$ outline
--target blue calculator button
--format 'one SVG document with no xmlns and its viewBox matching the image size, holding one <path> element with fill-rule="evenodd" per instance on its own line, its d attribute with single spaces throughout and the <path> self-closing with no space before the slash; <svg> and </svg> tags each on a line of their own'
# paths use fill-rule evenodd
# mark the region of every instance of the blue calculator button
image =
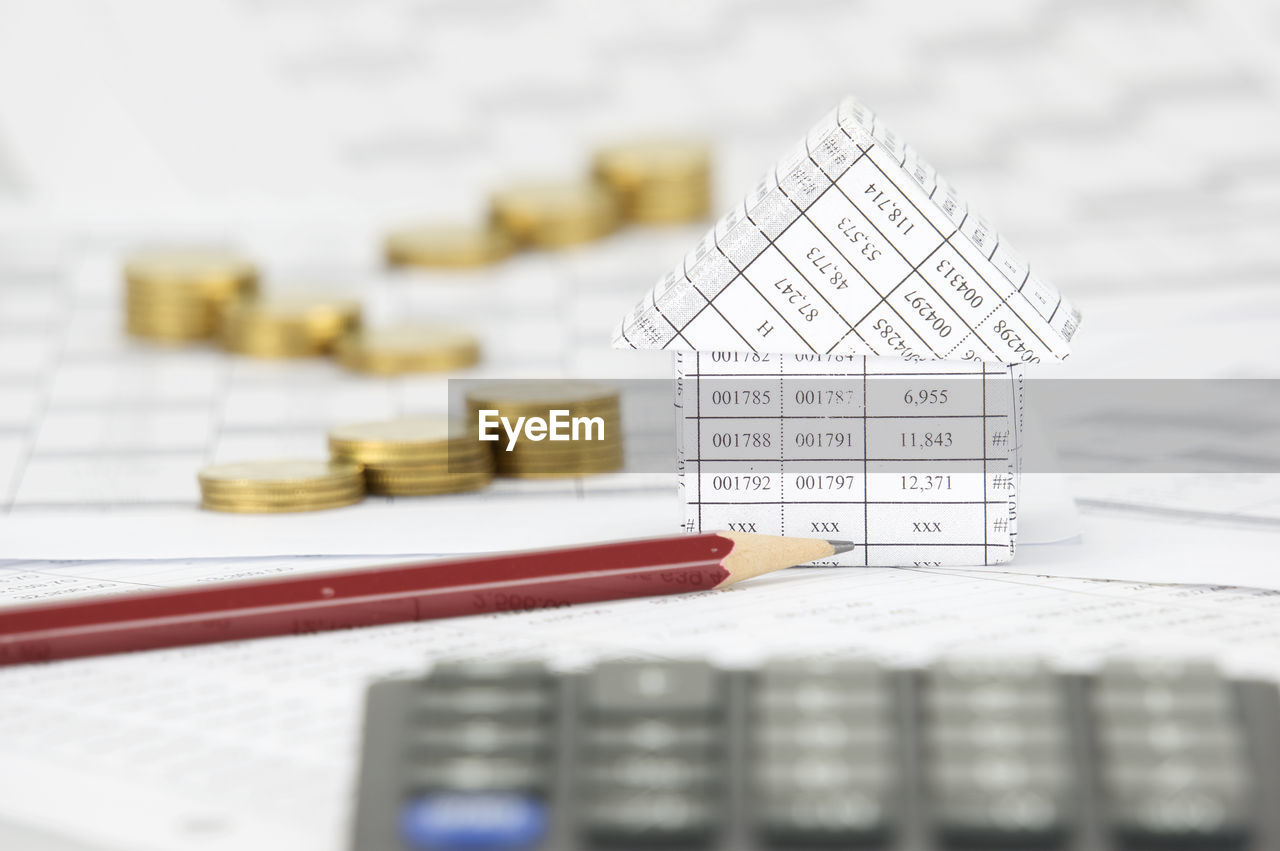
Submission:
<svg viewBox="0 0 1280 851">
<path fill-rule="evenodd" d="M 453 851 L 457 849 L 524 849 L 536 845 L 547 831 L 548 817 L 545 804 L 537 798 L 515 793 L 463 793 L 450 792 L 424 795 L 409 801 L 402 807 L 400 815 L 400 833 L 407 846 L 424 851 Z"/>
</svg>

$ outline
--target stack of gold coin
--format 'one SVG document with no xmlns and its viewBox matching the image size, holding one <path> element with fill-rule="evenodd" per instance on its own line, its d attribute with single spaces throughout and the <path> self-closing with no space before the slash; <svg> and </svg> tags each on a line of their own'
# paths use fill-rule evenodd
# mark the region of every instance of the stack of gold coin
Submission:
<svg viewBox="0 0 1280 851">
<path fill-rule="evenodd" d="M 632 221 L 654 224 L 687 222 L 706 218 L 710 208 L 711 174 L 709 148 L 700 142 L 654 141 L 614 145 L 598 150 L 594 160 L 594 176 L 619 195 L 625 217 Z"/>
<path fill-rule="evenodd" d="M 344 461 L 260 461 L 217 465 L 204 468 L 198 477 L 202 493 L 202 507 L 212 510 L 242 513 L 273 513 L 318 510 L 344 506 L 360 501 L 366 492 L 360 465 Z"/>
<path fill-rule="evenodd" d="M 403 228 L 388 233 L 385 244 L 385 254 L 388 265 L 433 268 L 468 268 L 486 265 L 507 258 L 515 249 L 514 241 L 507 232 L 490 223 L 475 226 L 439 224 Z"/>
<path fill-rule="evenodd" d="M 499 424 L 488 432 L 499 437 L 488 444 L 493 449 L 497 473 L 503 476 L 530 478 L 576 476 L 620 470 L 624 463 L 619 394 L 616 388 L 589 381 L 571 381 L 530 380 L 487 384 L 466 394 L 471 422 L 479 424 L 482 412 L 495 412 L 485 415 L 488 422 L 497 424 L 503 416 L 513 427 L 523 416 L 527 425 L 532 418 L 541 418 L 548 426 L 542 439 L 532 439 L 527 431 L 523 431 L 511 449 L 505 428 Z M 557 432 L 565 437 L 552 439 Z"/>
<path fill-rule="evenodd" d="M 142 252 L 128 259 L 124 266 L 126 289 L 126 329 L 129 334 L 154 340 L 175 342 L 207 338 L 216 335 L 226 306 L 233 300 L 254 293 L 257 288 L 257 271 L 251 263 L 231 253 L 201 249 L 176 250 Z"/>
<path fill-rule="evenodd" d="M 489 448 L 478 441 L 475 431 L 443 417 L 426 416 L 342 426 L 332 429 L 329 434 L 330 451 L 335 460 L 355 463 L 363 466 L 368 492 L 399 496 L 452 493 L 480 489 L 493 479 L 493 460 Z"/>
<path fill-rule="evenodd" d="M 347 333 L 338 342 L 335 349 L 337 358 L 344 366 L 357 371 L 380 375 L 391 375 L 419 372 L 437 372 L 466 368 L 478 362 L 480 354 L 479 342 L 475 336 L 463 330 L 446 326 L 419 324 L 407 324 L 375 328 L 360 328 Z"/>
<path fill-rule="evenodd" d="M 494 224 L 509 234 L 518 244 L 542 248 L 557 248 L 591 241 L 612 233 L 620 225 L 620 209 L 618 200 L 611 191 L 592 181 L 532 184 L 514 187 L 495 193 L 491 200 L 491 217 Z"/>
<path fill-rule="evenodd" d="M 323 354 L 330 351 L 342 335 L 360 326 L 360 305 L 356 300 L 343 296 L 299 292 L 269 295 L 236 301 L 227 309 L 222 328 L 222 343 L 230 351 L 257 357 L 299 357 Z"/>
</svg>

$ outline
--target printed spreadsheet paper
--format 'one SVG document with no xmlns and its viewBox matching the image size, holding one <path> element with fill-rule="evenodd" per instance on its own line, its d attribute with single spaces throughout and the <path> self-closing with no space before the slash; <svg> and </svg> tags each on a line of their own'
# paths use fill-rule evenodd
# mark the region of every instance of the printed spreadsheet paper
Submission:
<svg viewBox="0 0 1280 851">
<path fill-rule="evenodd" d="M 854 98 L 846 98 L 780 161 L 622 321 L 613 340 L 618 347 L 888 356 L 912 361 L 946 359 L 1026 364 L 1065 359 L 1081 316 L 1055 288 L 1032 274 L 1030 266 L 916 153 Z"/>
<path fill-rule="evenodd" d="M 678 659 L 705 655 L 727 664 L 751 664 L 771 654 L 861 654 L 908 665 L 946 654 L 1006 650 L 1013 635 L 1020 649 L 1072 666 L 1089 666 L 1122 645 L 1131 652 L 1209 655 L 1241 673 L 1280 677 L 1280 658 L 1270 650 L 1280 639 L 1277 593 L 1205 586 L 1162 586 L 930 568 L 794 570 L 744 583 L 737 590 L 387 626 L 0 669 L 0 712 L 7 732 L 0 744 L 0 816 L 108 848 L 155 851 L 189 848 L 205 851 L 346 850 L 346 825 L 356 773 L 364 685 L 379 677 L 413 675 L 440 658 L 527 658 L 534 632 L 537 656 L 568 667 L 607 657 Z M 47 563 L 0 562 L 0 604 L 137 587 L 180 587 L 194 582 L 350 566 L 354 560 L 296 559 Z"/>
<path fill-rule="evenodd" d="M 852 97 L 845 99 L 798 143 L 619 324 L 613 343 L 618 347 L 677 351 L 680 468 L 688 531 L 723 528 L 779 534 L 825 535 L 852 540 L 859 546 L 836 561 L 845 565 L 992 564 L 1010 560 L 1015 552 L 1021 416 L 1021 366 L 1064 360 L 1081 316 L 1056 289 L 1031 273 L 1030 266 L 909 146 Z"/>
<path fill-rule="evenodd" d="M 678 352 L 677 357 L 677 405 L 682 413 L 679 445 L 686 531 L 734 530 L 847 539 L 858 546 L 828 563 L 869 566 L 961 564 L 993 564 L 1008 561 L 1015 551 L 1022 390 L 1017 376 L 999 364 L 947 361 L 914 362 L 846 355 L 820 357 L 728 352 Z"/>
</svg>

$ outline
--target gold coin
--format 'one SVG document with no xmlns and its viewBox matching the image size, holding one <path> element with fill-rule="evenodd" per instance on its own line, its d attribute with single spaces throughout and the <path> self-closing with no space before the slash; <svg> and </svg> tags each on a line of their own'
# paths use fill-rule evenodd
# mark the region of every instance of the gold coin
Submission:
<svg viewBox="0 0 1280 851">
<path fill-rule="evenodd" d="M 126 311 L 125 320 L 125 330 L 130 335 L 148 339 L 154 342 L 172 343 L 206 339 L 215 333 L 217 326 L 216 316 L 210 313 L 179 314 L 151 313 L 131 309 Z"/>
<path fill-rule="evenodd" d="M 202 493 L 202 506 L 213 510 L 255 513 L 314 510 L 359 502 L 364 492 L 363 472 L 359 465 L 345 462 L 288 460 L 284 461 L 264 461 L 214 465 L 201 470 L 198 477 Z"/>
<path fill-rule="evenodd" d="M 541 417 L 550 421 L 552 409 L 566 411 L 565 418 L 599 418 L 604 430 L 591 424 L 583 431 L 578 431 L 579 439 L 563 441 L 521 439 L 508 452 L 504 434 L 494 444 L 494 459 L 498 475 L 521 477 L 569 476 L 617 470 L 623 465 L 623 458 L 619 396 L 616 388 L 599 382 L 564 380 L 531 380 L 519 382 L 498 382 L 471 389 L 466 396 L 471 415 L 478 423 L 480 410 L 495 410 L 500 418 Z M 571 435 L 575 434 L 571 423 L 565 427 Z"/>
<path fill-rule="evenodd" d="M 452 474 L 440 477 L 406 475 L 397 473 L 367 472 L 366 476 L 368 491 L 376 494 L 398 496 L 413 496 L 463 492 L 481 489 L 490 483 L 494 477 L 492 469 L 480 472 L 465 474 Z"/>
<path fill-rule="evenodd" d="M 463 424 L 441 416 L 419 416 L 383 421 L 338 426 L 329 431 L 330 453 L 336 458 L 366 465 L 398 464 L 431 461 L 451 463 L 455 456 L 461 459 L 475 458 L 484 448 L 477 442 L 477 435 Z"/>
<path fill-rule="evenodd" d="M 125 329 L 130 335 L 168 342 L 202 339 L 216 334 L 222 310 L 231 299 L 257 291 L 257 273 L 252 264 L 230 253 L 198 249 L 139 252 L 124 264 L 126 315 Z"/>
<path fill-rule="evenodd" d="M 507 451 L 505 442 L 499 445 L 496 455 L 499 459 L 511 459 L 511 463 L 557 463 L 570 460 L 612 457 L 620 455 L 622 451 L 622 442 L 616 439 L 606 442 L 590 440 L 562 441 L 552 442 L 547 440 L 537 441 L 521 438 L 512 450 Z"/>
<path fill-rule="evenodd" d="M 477 459 L 466 464 L 410 465 L 383 465 L 368 467 L 365 471 L 366 484 L 373 490 L 375 482 L 390 480 L 435 483 L 443 483 L 455 478 L 477 476 L 493 477 L 494 471 L 493 458 Z"/>
<path fill-rule="evenodd" d="M 468 268 L 490 264 L 505 258 L 515 250 L 515 244 L 507 232 L 490 223 L 471 226 L 455 224 L 430 224 L 394 230 L 388 234 L 385 244 L 385 256 L 389 265 L 434 268 Z"/>
<path fill-rule="evenodd" d="M 611 462 L 594 464 L 581 464 L 575 465 L 567 464 L 544 467 L 499 467 L 496 474 L 505 478 L 562 478 L 604 474 L 621 470 L 623 466 L 622 459 Z"/>
<path fill-rule="evenodd" d="M 521 476 L 533 474 L 550 474 L 573 475 L 614 471 L 621 468 L 625 462 L 622 444 L 616 441 L 606 445 L 577 441 L 569 443 L 550 444 L 551 449 L 546 441 L 536 442 L 521 440 L 511 452 L 504 448 L 494 451 L 494 461 L 497 474 L 504 476 Z"/>
<path fill-rule="evenodd" d="M 595 461 L 578 461 L 568 460 L 552 464 L 522 464 L 498 462 L 495 471 L 497 476 L 508 478 L 543 477 L 552 477 L 556 476 L 567 477 L 600 474 L 621 470 L 624 466 L 624 460 L 620 454 L 617 457 Z"/>
<path fill-rule="evenodd" d="M 491 197 L 491 218 L 494 224 L 508 233 L 519 244 L 547 248 L 561 247 L 595 240 L 616 230 L 620 222 L 620 208 L 617 198 L 606 188 L 592 181 L 526 184 L 497 192 Z"/>
<path fill-rule="evenodd" d="M 205 298 L 223 302 L 256 290 L 258 275 L 256 266 L 234 253 L 213 249 L 190 248 L 138 252 L 124 263 L 124 275 L 127 282 L 133 288 L 166 292 L 194 291 Z"/>
<path fill-rule="evenodd" d="M 294 460 L 267 460 L 211 465 L 201 470 L 198 477 L 202 487 L 237 489 L 247 493 L 258 493 L 275 489 L 307 490 L 326 487 L 337 488 L 359 481 L 362 471 L 358 464 L 339 461 Z"/>
<path fill-rule="evenodd" d="M 281 513 L 323 510 L 347 506 L 360 502 L 365 496 L 365 491 L 361 489 L 344 496 L 323 500 L 252 501 L 248 500 L 225 501 L 212 497 L 202 497 L 201 507 L 209 510 L 233 513 Z"/>
<path fill-rule="evenodd" d="M 705 218 L 710 209 L 710 151 L 706 144 L 694 141 L 654 140 L 618 144 L 602 148 L 596 154 L 593 165 L 593 175 L 619 196 L 624 214 L 629 220 L 648 223 L 677 223 Z"/>
<path fill-rule="evenodd" d="M 493 478 L 493 460 L 488 448 L 479 444 L 475 432 L 468 432 L 464 425 L 443 417 L 414 417 L 395 420 L 336 427 L 330 433 L 330 446 L 334 457 L 363 463 L 368 492 L 402 496 L 457 492 L 481 488 Z"/>
<path fill-rule="evenodd" d="M 219 315 L 219 307 L 201 298 L 189 297 L 174 298 L 142 296 L 135 296 L 129 293 L 126 299 L 125 307 L 126 313 L 148 317 L 154 316 L 162 319 L 173 318 L 205 318 Z"/>
<path fill-rule="evenodd" d="M 505 419 L 508 426 L 524 428 L 530 420 L 537 418 L 547 420 L 548 436 L 553 424 L 561 434 L 569 434 L 574 441 L 580 438 L 600 443 L 612 440 L 617 436 L 621 418 L 618 408 L 585 409 L 576 407 L 550 406 L 519 408 L 507 405 L 495 408 L 472 406 L 470 419 L 480 431 L 482 413 L 487 436 L 485 442 L 506 442 L 506 428 L 501 421 Z M 521 417 L 526 421 L 526 425 L 518 424 Z"/>
<path fill-rule="evenodd" d="M 602 447 L 590 446 L 585 442 L 579 442 L 564 444 L 578 448 L 570 450 L 547 451 L 542 444 L 527 443 L 522 441 L 511 451 L 501 450 L 495 454 L 495 460 L 501 470 L 522 467 L 548 467 L 583 464 L 608 464 L 615 463 L 623 457 L 623 449 L 620 443 Z"/>
<path fill-rule="evenodd" d="M 488 405 L 501 405 L 505 410 L 534 412 L 551 408 L 569 408 L 575 411 L 590 411 L 601 412 L 619 409 L 619 399 L 615 396 L 603 396 L 596 398 L 584 398 L 566 397 L 559 394 L 551 393 L 524 401 L 513 397 L 499 398 L 489 395 L 489 391 L 477 388 L 474 397 L 476 403 L 484 402 Z M 469 401 L 473 396 L 469 393 Z"/>
<path fill-rule="evenodd" d="M 634 198 L 628 208 L 628 218 L 632 221 L 644 224 L 675 224 L 705 219 L 710 212 L 711 200 L 709 191 L 695 194 L 654 197 L 659 194 L 656 190 Z"/>
<path fill-rule="evenodd" d="M 613 386 L 589 380 L 532 379 L 524 381 L 483 382 L 466 393 L 467 404 L 481 408 L 538 410 L 556 408 L 581 409 L 617 407 L 620 392 Z"/>
<path fill-rule="evenodd" d="M 336 347 L 336 356 L 343 365 L 353 370 L 380 375 L 391 375 L 418 372 L 437 372 L 466 368 L 478 362 L 480 355 L 479 341 L 469 332 L 443 325 L 407 324 L 354 330 L 340 338 Z"/>
<path fill-rule="evenodd" d="M 226 503 L 269 504 L 305 504 L 313 502 L 326 502 L 345 499 L 352 496 L 358 496 L 364 489 L 361 482 L 341 487 L 307 490 L 283 490 L 260 493 L 251 493 L 228 491 L 206 488 L 202 490 L 203 499 Z"/>
<path fill-rule="evenodd" d="M 202 492 L 205 496 L 226 500 L 250 499 L 257 500 L 286 500 L 325 499 L 342 496 L 360 487 L 359 480 L 335 485 L 313 486 L 304 487 L 260 485 L 254 488 L 213 483 L 202 484 Z"/>
<path fill-rule="evenodd" d="M 298 292 L 277 294 L 237 301 L 230 305 L 223 320 L 222 339 L 225 347 L 237 353 L 262 357 L 295 357 L 321 354 L 329 351 L 343 334 L 358 327 L 360 319 L 360 306 L 358 301 L 345 296 Z"/>
<path fill-rule="evenodd" d="M 693 140 L 663 139 L 652 139 L 607 145 L 599 149 L 594 157 L 593 172 L 610 185 L 621 190 L 629 190 L 654 182 L 680 182 L 697 178 L 709 172 L 711 159 L 709 147 L 705 143 Z"/>
<path fill-rule="evenodd" d="M 621 416 L 618 407 L 589 409 L 565 406 L 547 406 L 522 408 L 506 405 L 495 408 L 472 405 L 470 419 L 480 432 L 482 412 L 496 411 L 496 413 L 484 413 L 484 424 L 487 434 L 486 442 L 507 444 L 507 427 L 520 427 L 522 432 L 530 419 L 539 418 L 547 421 L 548 437 L 554 424 L 559 434 L 568 434 L 573 442 L 589 442 L 595 445 L 611 442 L 620 437 Z M 536 443 L 554 446 L 571 444 L 558 440 L 529 441 L 521 437 L 521 443 Z M 525 419 L 526 425 L 518 424 L 521 418 Z"/>
</svg>

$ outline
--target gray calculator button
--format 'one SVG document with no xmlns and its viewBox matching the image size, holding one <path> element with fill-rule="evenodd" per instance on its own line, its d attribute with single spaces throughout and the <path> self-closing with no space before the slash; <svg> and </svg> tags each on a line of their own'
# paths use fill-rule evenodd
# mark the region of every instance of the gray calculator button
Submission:
<svg viewBox="0 0 1280 851">
<path fill-rule="evenodd" d="M 850 844 L 886 835 L 890 832 L 891 803 L 885 795 L 867 790 L 844 790 L 838 793 L 801 794 L 783 791 L 755 802 L 756 826 L 769 843 L 786 845 L 792 843 L 808 847 L 846 847 Z"/>
<path fill-rule="evenodd" d="M 711 840 L 719 825 L 719 812 L 713 798 L 679 793 L 653 792 L 597 795 L 583 804 L 580 827 L 598 845 L 615 845 L 635 847 L 674 844 L 687 845 Z"/>
<path fill-rule="evenodd" d="M 1068 812 L 1063 798 L 1049 791 L 1030 788 L 1011 788 L 997 790 L 955 789 L 937 797 L 933 804 L 933 819 L 936 832 L 954 842 L 962 842 L 967 847 L 984 845 L 1026 848 L 1057 847 L 1060 838 L 1068 829 Z"/>
<path fill-rule="evenodd" d="M 792 713 L 755 719 L 751 729 L 752 740 L 760 749 L 787 751 L 811 750 L 836 751 L 846 754 L 886 752 L 894 747 L 893 729 L 886 723 L 856 721 L 830 716 L 821 716 L 810 718 L 799 717 Z"/>
<path fill-rule="evenodd" d="M 720 708 L 722 674 L 707 664 L 698 662 L 613 662 L 600 664 L 587 678 L 585 697 L 588 710 L 600 713 L 626 713 L 649 714 L 678 713 L 711 714 Z"/>
<path fill-rule="evenodd" d="M 839 724 L 846 725 L 846 735 L 853 737 L 874 736 L 879 737 L 892 735 L 896 725 L 894 704 L 887 704 L 883 707 L 866 711 L 849 710 L 816 712 L 792 706 L 752 706 L 750 713 L 750 723 L 753 730 L 765 730 L 774 731 L 788 728 L 799 729 L 815 726 L 825 729 L 832 729 L 829 725 Z"/>
<path fill-rule="evenodd" d="M 458 687 L 436 687 L 423 691 L 415 696 L 413 705 L 416 713 L 421 716 L 450 716 L 473 717 L 477 715 L 495 717 L 536 717 L 545 715 L 550 711 L 552 703 L 552 693 L 547 689 L 535 686 L 512 687 L 499 685 L 465 685 Z"/>
<path fill-rule="evenodd" d="M 855 763 L 875 762 L 886 763 L 896 758 L 897 741 L 890 737 L 869 737 L 861 740 L 841 743 L 832 741 L 797 743 L 793 740 L 756 741 L 752 748 L 752 758 L 764 764 L 784 763 L 798 759 L 818 757 L 831 757 Z"/>
<path fill-rule="evenodd" d="M 924 701 L 925 710 L 933 717 L 988 719 L 996 717 L 1022 718 L 1027 720 L 1050 718 L 1060 715 L 1063 701 L 1062 692 L 1057 686 L 1037 683 L 1020 684 L 1015 682 L 991 682 L 962 687 L 953 684 L 932 686 L 925 690 Z"/>
<path fill-rule="evenodd" d="M 1251 785 L 1250 773 L 1242 758 L 1197 758 L 1194 754 L 1170 757 L 1130 759 L 1109 754 L 1103 773 L 1104 781 L 1108 789 L 1119 794 L 1137 793 L 1146 790 L 1176 791 L 1190 789 L 1203 789 L 1244 796 Z"/>
<path fill-rule="evenodd" d="M 807 754 L 784 761 L 758 762 L 752 770 L 757 788 L 766 796 L 790 790 L 799 793 L 845 790 L 888 790 L 897 784 L 897 765 L 886 760 L 873 759 L 857 762 L 844 759 L 837 755 L 818 754 L 812 755 Z"/>
<path fill-rule="evenodd" d="M 937 765 L 969 767 L 975 768 L 988 763 L 1016 763 L 1022 766 L 1029 772 L 1042 773 L 1051 772 L 1056 775 L 1067 770 L 1070 757 L 1069 752 L 1062 742 L 1045 745 L 1029 745 L 997 747 L 962 740 L 953 742 L 933 742 L 928 749 L 932 762 Z"/>
<path fill-rule="evenodd" d="M 539 760 L 497 757 L 466 756 L 450 758 L 433 758 L 407 766 L 407 783 L 417 790 L 500 791 L 534 791 L 544 789 L 548 782 L 546 766 Z"/>
<path fill-rule="evenodd" d="M 957 759 L 940 759 L 935 755 L 927 770 L 930 785 L 942 795 L 969 789 L 982 790 L 1011 790 L 1032 788 L 1040 790 L 1065 790 L 1071 785 L 1073 778 L 1070 764 L 1063 759 L 1047 760 L 995 753 L 973 753 Z"/>
<path fill-rule="evenodd" d="M 934 751 L 944 751 L 949 748 L 978 749 L 1044 754 L 1062 753 L 1068 746 L 1067 733 L 1063 722 L 1056 718 L 1048 720 L 1034 719 L 1012 723 L 1007 719 L 959 719 L 937 717 L 932 719 L 925 729 L 926 744 Z"/>
<path fill-rule="evenodd" d="M 1225 681 L 1219 670 L 1208 660 L 1167 659 L 1153 658 L 1149 659 L 1113 659 L 1104 664 L 1097 676 L 1097 687 L 1141 688 L 1151 686 L 1176 687 L 1191 692 L 1202 692 L 1223 687 Z"/>
<path fill-rule="evenodd" d="M 1104 750 L 1122 753 L 1131 748 L 1141 748 L 1152 753 L 1242 753 L 1244 743 L 1238 728 L 1222 723 L 1197 723 L 1189 719 L 1160 718 L 1144 723 L 1104 723 L 1099 730 L 1099 740 Z"/>
<path fill-rule="evenodd" d="M 1152 748 L 1144 743 L 1108 747 L 1105 752 L 1108 776 L 1120 777 L 1126 774 L 1137 777 L 1142 777 L 1158 772 L 1173 775 L 1179 766 L 1188 771 L 1193 771 L 1203 777 L 1247 777 L 1247 771 L 1242 753 L 1235 749 L 1225 749 L 1214 747 L 1192 747 L 1171 751 Z"/>
<path fill-rule="evenodd" d="M 425 753 L 448 754 L 462 753 L 485 754 L 522 754 L 543 753 L 549 750 L 551 743 L 551 732 L 548 725 L 539 723 L 513 722 L 485 719 L 454 721 L 444 721 L 417 726 L 409 735 L 411 746 Z"/>
<path fill-rule="evenodd" d="M 611 753 L 620 751 L 705 753 L 719 746 L 720 730 L 718 726 L 699 722 L 675 721 L 665 718 L 640 718 L 628 721 L 603 721 L 589 725 L 579 733 L 585 746 L 590 753 Z"/>
<path fill-rule="evenodd" d="M 719 778 L 720 765 L 718 761 L 662 755 L 641 754 L 616 757 L 585 766 L 581 772 L 582 779 L 593 788 L 622 788 L 636 790 L 671 791 L 702 789 L 713 785 Z"/>
<path fill-rule="evenodd" d="M 1116 832 L 1147 847 L 1161 842 L 1181 848 L 1212 849 L 1219 851 L 1250 835 L 1253 829 L 1245 802 L 1237 795 L 1195 788 L 1172 792 L 1158 790 L 1116 795 L 1111 799 L 1113 826 Z"/>
<path fill-rule="evenodd" d="M 1197 724 L 1210 723 L 1231 724 L 1232 696 L 1225 688 L 1208 688 L 1204 690 L 1189 690 L 1180 685 L 1153 684 L 1139 687 L 1127 688 L 1099 686 L 1093 691 L 1093 707 L 1104 721 L 1127 722 L 1137 724 L 1155 723 L 1161 721 L 1182 721 Z"/>
</svg>

